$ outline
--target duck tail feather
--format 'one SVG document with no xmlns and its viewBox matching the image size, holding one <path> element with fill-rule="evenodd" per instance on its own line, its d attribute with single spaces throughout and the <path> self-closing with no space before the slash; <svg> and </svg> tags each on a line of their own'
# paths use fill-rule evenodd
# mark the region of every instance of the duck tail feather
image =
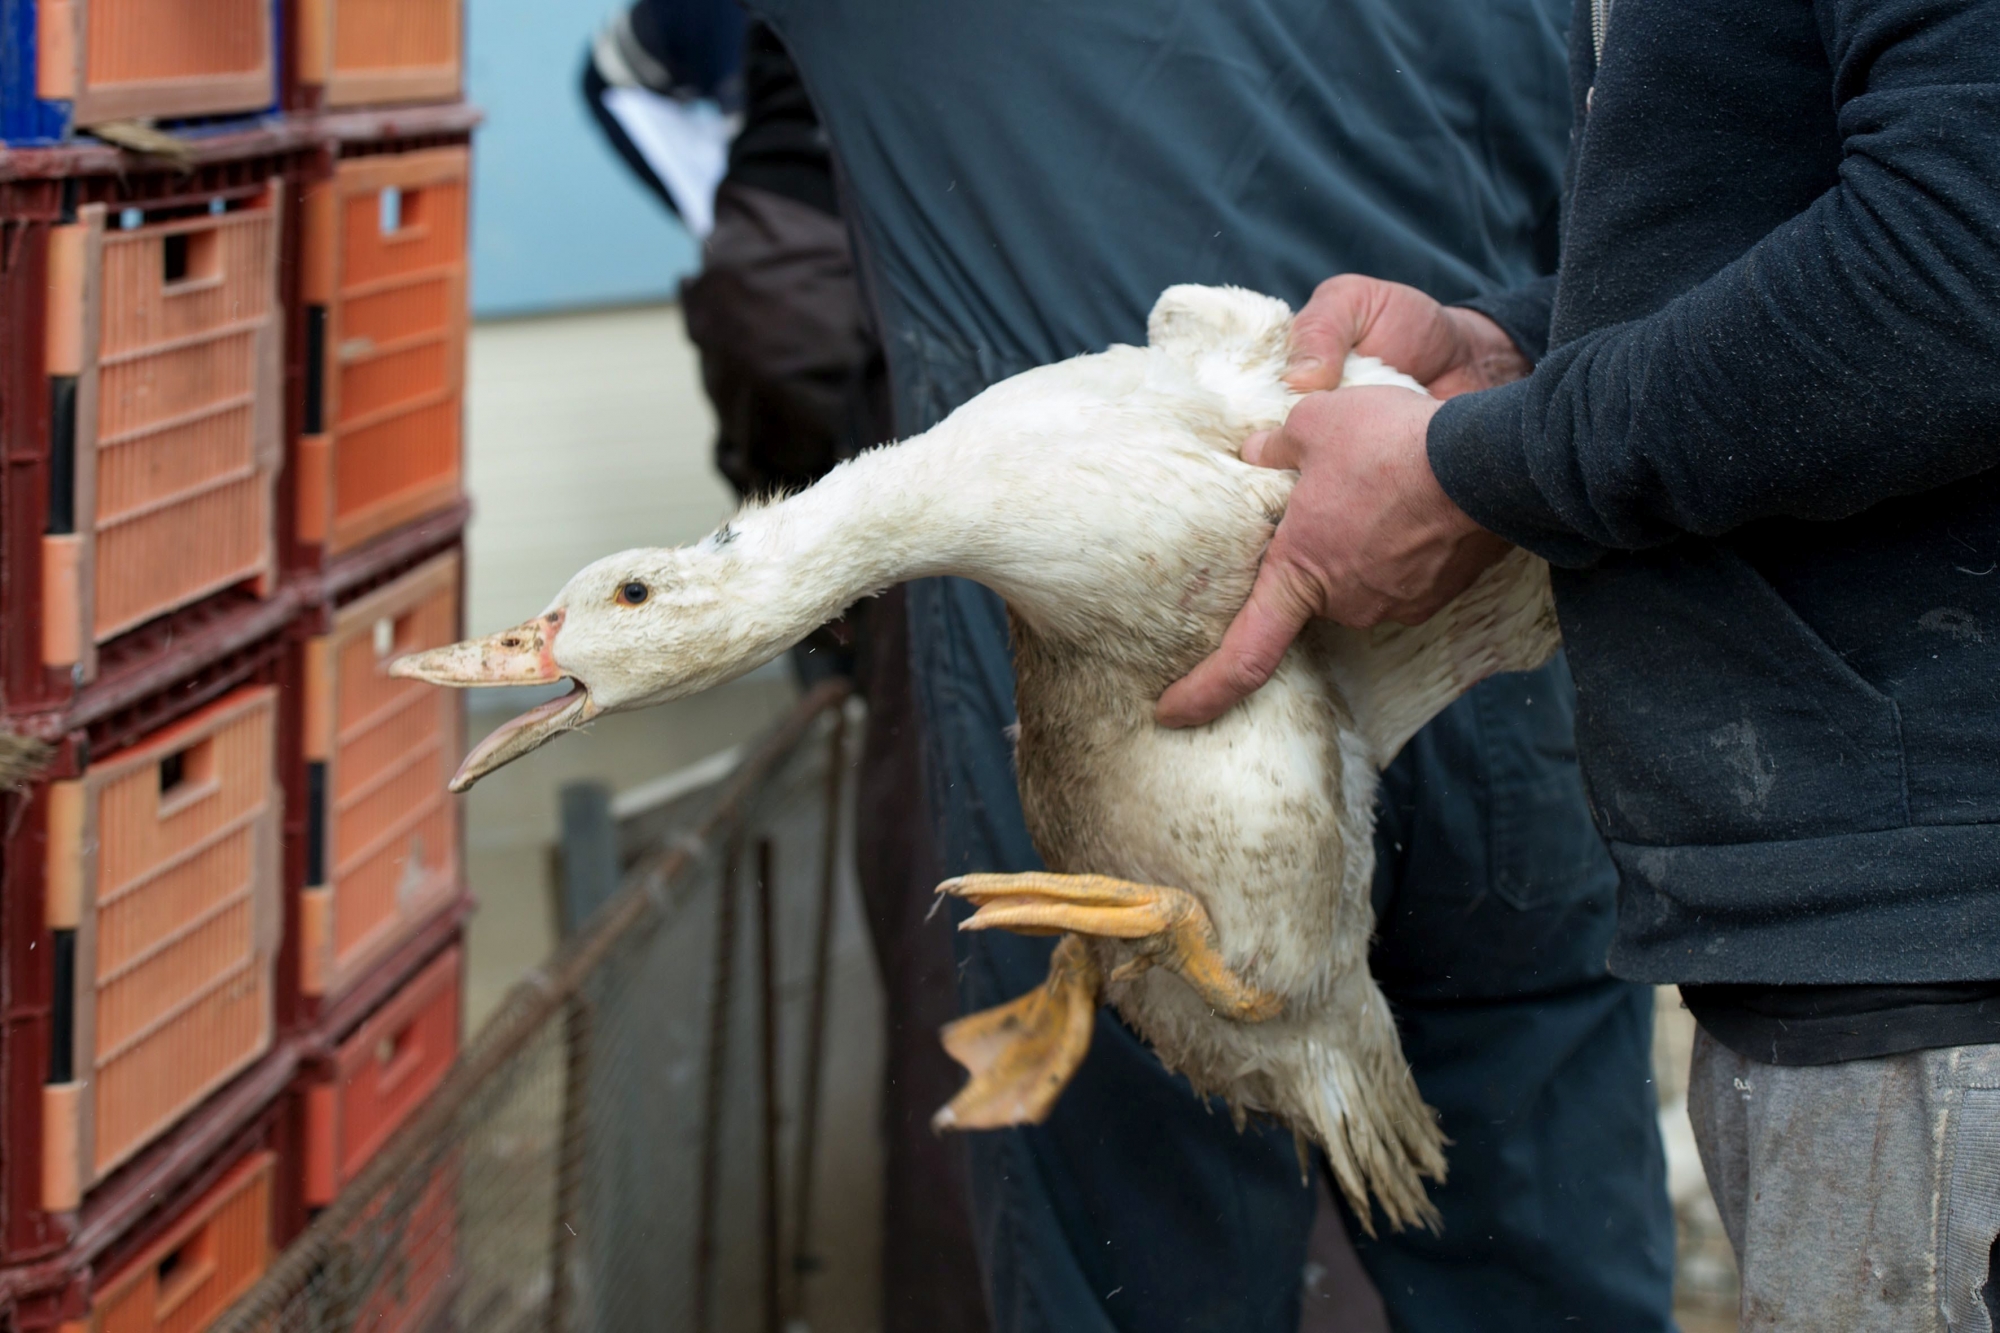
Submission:
<svg viewBox="0 0 2000 1333">
<path fill-rule="evenodd" d="M 1307 1057 L 1293 1066 L 1306 1082 L 1294 1090 L 1298 1112 L 1327 1158 L 1335 1182 L 1367 1235 L 1375 1235 L 1374 1216 L 1377 1208 L 1394 1231 L 1418 1225 L 1436 1232 L 1442 1219 L 1425 1191 L 1425 1180 L 1442 1183 L 1446 1176 L 1445 1139 L 1434 1112 L 1424 1103 L 1400 1047 L 1386 1004 L 1377 992 L 1369 997 L 1355 1030 L 1337 1044 L 1309 1037 Z"/>
</svg>

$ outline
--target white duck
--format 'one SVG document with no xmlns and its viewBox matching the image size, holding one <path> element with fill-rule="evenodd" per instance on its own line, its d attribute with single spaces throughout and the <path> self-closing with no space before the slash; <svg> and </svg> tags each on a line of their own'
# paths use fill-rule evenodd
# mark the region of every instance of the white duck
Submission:
<svg viewBox="0 0 2000 1333">
<path fill-rule="evenodd" d="M 941 1126 L 990 1127 L 1043 1119 L 1086 1052 L 1097 1004 L 1106 997 L 1170 1065 L 1235 1112 L 1271 1115 L 1320 1145 L 1361 1218 L 1372 1191 L 1393 1226 L 1436 1221 L 1420 1178 L 1444 1176 L 1443 1138 L 1414 1086 L 1384 999 L 1367 971 L 1376 773 L 1428 719 L 1484 675 L 1541 664 L 1559 641 L 1544 564 L 1516 550 L 1426 625 L 1359 632 L 1315 622 L 1262 690 L 1208 727 L 1175 732 L 1153 722 L 1158 695 L 1214 648 L 1244 599 L 1297 475 L 1247 465 L 1236 454 L 1246 435 L 1281 424 L 1297 397 L 1281 383 L 1291 316 L 1284 303 L 1238 289 L 1182 286 L 1165 291 L 1151 314 L 1147 348 L 1119 347 L 1033 370 L 987 389 L 929 432 L 849 461 L 804 492 L 747 509 L 697 545 L 614 554 L 579 571 L 540 618 L 504 633 L 403 659 L 394 673 L 458 687 L 572 679 L 581 687 L 497 730 L 465 760 L 454 789 L 601 713 L 643 707 L 718 685 L 770 659 L 858 599 L 910 578 L 960 574 L 994 588 L 1010 606 L 1018 681 L 1018 777 L 1029 829 L 1051 873 L 963 876 L 940 887 L 979 906 L 965 926 L 1063 934 L 1043 988 L 946 1028 L 943 1041 L 973 1077 L 937 1120 Z M 1369 359 L 1349 358 L 1345 383 L 1417 384 Z"/>
</svg>

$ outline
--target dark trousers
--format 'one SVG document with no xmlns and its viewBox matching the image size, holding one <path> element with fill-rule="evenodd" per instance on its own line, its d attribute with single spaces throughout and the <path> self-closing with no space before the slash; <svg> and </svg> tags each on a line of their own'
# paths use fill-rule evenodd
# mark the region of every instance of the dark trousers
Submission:
<svg viewBox="0 0 2000 1333">
<path fill-rule="evenodd" d="M 1603 965 L 1615 909 L 1615 877 L 1589 821 L 1569 742 L 1572 696 L 1562 665 L 1486 683 L 1424 730 L 1385 776 L 1378 840 L 1376 975 L 1390 996 L 1419 1085 L 1452 1139 L 1449 1182 L 1432 1193 L 1445 1222 L 1441 1233 L 1351 1234 L 1396 1330 L 1613 1329 L 1638 1333 L 1671 1329 L 1672 1222 L 1650 1077 L 1651 993 L 1607 976 Z M 1045 1125 L 969 1136 L 975 1228 L 994 1326 L 1000 1333 L 1195 1330 L 1295 1333 L 1316 1193 L 1302 1184 L 1290 1134 L 1258 1125 L 1239 1135 L 1225 1112 L 1201 1104 L 1109 1010 L 1100 1015 L 1090 1055 Z M 1005 729 L 1013 718 L 1004 618 L 993 595 L 962 581 L 933 580 L 910 587 L 912 661 L 938 855 L 945 872 L 1035 868 L 1016 796 Z M 993 932 L 958 938 L 960 1000 L 968 1011 L 999 1003 L 1041 982 L 1050 942 Z"/>
<path fill-rule="evenodd" d="M 958 1015 L 950 921 L 942 914 L 929 917 L 939 875 L 927 822 L 923 817 L 921 772 L 910 682 L 905 592 L 898 588 L 859 608 L 862 680 L 869 706 L 858 792 L 857 872 L 885 998 L 886 1043 L 882 1114 L 884 1151 L 882 1289 L 884 1333 L 981 1333 L 987 1322 L 971 1232 L 965 1142 L 930 1132 L 929 1116 L 954 1095 L 963 1075 L 939 1045 L 938 1030 Z"/>
</svg>

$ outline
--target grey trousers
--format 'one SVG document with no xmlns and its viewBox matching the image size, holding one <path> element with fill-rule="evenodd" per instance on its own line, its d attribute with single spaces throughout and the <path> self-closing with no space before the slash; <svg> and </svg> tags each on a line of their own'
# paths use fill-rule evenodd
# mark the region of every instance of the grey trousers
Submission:
<svg viewBox="0 0 2000 1333">
<path fill-rule="evenodd" d="M 2000 1294 L 1989 1289 L 2000 1226 L 2000 1045 L 1948 1048 L 1826 1066 L 1782 1068 L 1746 1059 L 1698 1032 L 1692 1054 L 1688 1106 L 1705 1171 L 1742 1272 L 1740 1333 L 1993 1333 Z"/>
</svg>

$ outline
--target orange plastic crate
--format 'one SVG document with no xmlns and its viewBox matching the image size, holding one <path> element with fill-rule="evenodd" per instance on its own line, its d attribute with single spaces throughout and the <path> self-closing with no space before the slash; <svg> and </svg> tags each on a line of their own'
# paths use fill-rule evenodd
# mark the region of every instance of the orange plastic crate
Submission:
<svg viewBox="0 0 2000 1333">
<path fill-rule="evenodd" d="M 243 1161 L 186 1211 L 162 1238 L 112 1276 L 98 1282 L 88 1323 L 79 1326 L 93 1333 L 195 1333 L 206 1328 L 265 1272 L 271 1260 L 272 1185 L 275 1157 L 261 1151 Z"/>
<path fill-rule="evenodd" d="M 456 100 L 460 92 L 462 61 L 462 0 L 300 0 L 296 32 L 298 77 L 302 84 L 323 88 L 325 106 L 340 107 L 407 102 Z"/>
<path fill-rule="evenodd" d="M 307 192 L 302 238 L 305 260 L 302 284 L 311 346 L 319 358 L 308 370 L 307 421 L 299 459 L 299 538 L 334 553 L 455 502 L 460 492 L 462 393 L 466 328 L 466 261 L 469 149 L 448 147 L 342 160 L 331 178 Z"/>
<path fill-rule="evenodd" d="M 67 427 L 59 406 L 52 472 L 72 479 L 65 504 L 53 501 L 44 551 L 43 659 L 48 665 L 80 665 L 84 680 L 94 678 L 97 646 L 122 632 L 225 588 L 253 579 L 266 591 L 274 574 L 273 488 L 282 452 L 280 326 L 277 290 L 282 193 L 275 182 L 249 207 L 121 229 L 101 203 L 79 208 L 77 222 L 52 229 L 46 360 L 57 404 L 71 403 Z"/>
<path fill-rule="evenodd" d="M 308 880 L 301 916 L 301 991 L 324 998 L 341 992 L 454 896 L 459 882 L 457 807 L 446 787 L 462 753 L 460 702 L 454 693 L 387 676 L 387 664 L 405 653 L 453 642 L 458 636 L 459 555 L 450 551 L 337 611 L 331 633 L 308 642 L 306 658 L 306 754 L 309 798 Z"/>
<path fill-rule="evenodd" d="M 44 1094 L 43 1206 L 53 1212 L 75 1208 L 86 1191 L 268 1049 L 272 1041 L 274 965 L 281 927 L 280 792 L 275 771 L 277 702 L 275 687 L 248 686 L 73 779 L 51 784 L 46 910 L 57 948 L 57 1048 Z"/>
<path fill-rule="evenodd" d="M 462 966 L 460 949 L 454 945 L 424 968 L 338 1046 L 331 1078 L 310 1088 L 306 1110 L 305 1200 L 310 1207 L 327 1205 L 443 1080 L 458 1052 Z"/>
<path fill-rule="evenodd" d="M 175 118 L 266 108 L 275 100 L 272 20 L 270 0 L 38 0 L 36 16 L 38 96 L 72 101 L 72 123 L 82 126 L 135 117 Z"/>
</svg>

